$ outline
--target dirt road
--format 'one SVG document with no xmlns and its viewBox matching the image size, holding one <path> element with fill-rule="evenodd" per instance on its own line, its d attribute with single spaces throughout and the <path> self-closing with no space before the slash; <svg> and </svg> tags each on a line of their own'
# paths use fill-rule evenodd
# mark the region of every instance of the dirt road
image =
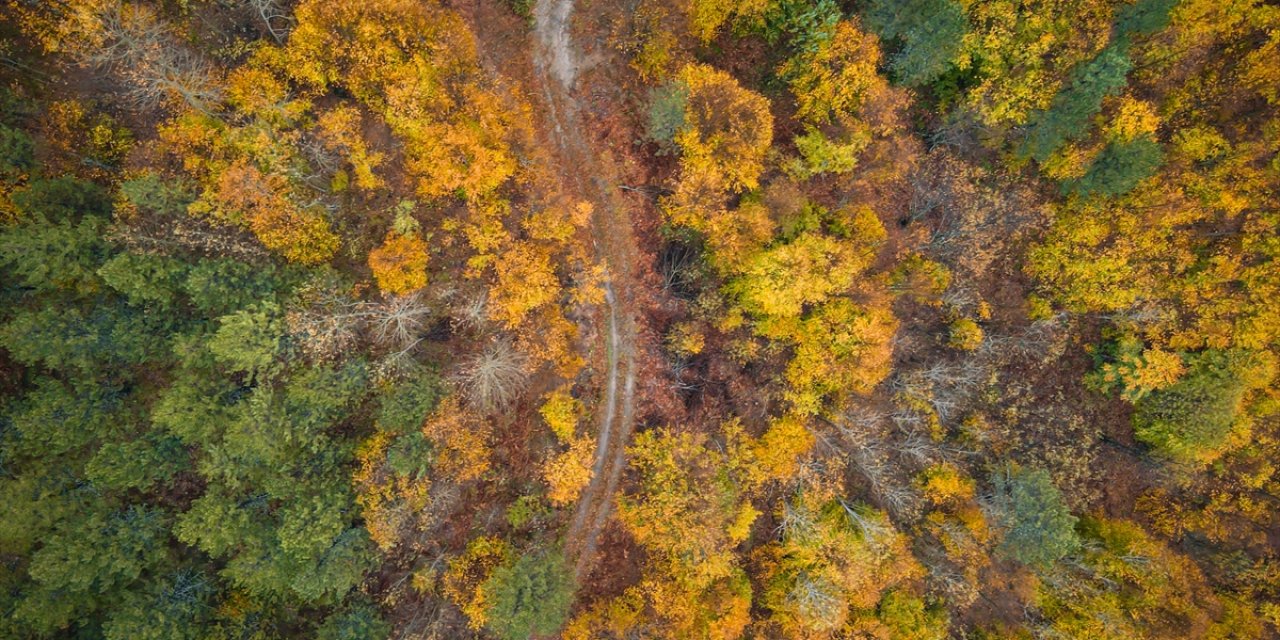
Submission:
<svg viewBox="0 0 1280 640">
<path fill-rule="evenodd" d="M 596 153 L 583 135 L 588 126 L 575 93 L 580 59 L 571 39 L 571 19 L 574 8 L 573 0 L 540 0 L 534 11 L 536 46 L 534 61 L 546 104 L 548 124 L 557 149 L 562 179 L 568 189 L 591 201 L 595 209 L 590 228 L 597 256 L 607 268 L 604 286 L 606 307 L 606 380 L 598 414 L 598 431 L 592 479 L 580 498 L 566 537 L 566 550 L 580 578 L 592 567 L 599 535 L 609 518 L 615 492 L 626 463 L 625 449 L 634 423 L 636 331 L 635 316 L 628 299 L 636 250 L 628 211 L 618 197 L 616 173 L 608 158 Z"/>
</svg>

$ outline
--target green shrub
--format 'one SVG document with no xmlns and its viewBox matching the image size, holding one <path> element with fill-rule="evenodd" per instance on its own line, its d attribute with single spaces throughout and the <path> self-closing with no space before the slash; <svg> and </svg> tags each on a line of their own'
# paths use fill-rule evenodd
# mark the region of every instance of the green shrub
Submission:
<svg viewBox="0 0 1280 640">
<path fill-rule="evenodd" d="M 568 565 L 560 553 L 542 552 L 523 555 L 511 565 L 498 567 L 484 585 L 492 606 L 488 613 L 489 629 L 500 637 L 509 640 L 524 640 L 533 635 L 552 635 L 562 627 L 567 617 L 572 600 L 574 588 L 573 581 Z"/>
<path fill-rule="evenodd" d="M 1047 471 L 1010 465 L 992 475 L 994 489 L 990 505 L 994 521 L 1003 532 L 1003 538 L 998 548 L 1002 555 L 1040 570 L 1047 570 L 1058 560 L 1079 550 L 1081 543 L 1075 529 L 1077 518 L 1073 516 Z"/>
<path fill-rule="evenodd" d="M 1153 175 L 1163 162 L 1164 156 L 1161 146 L 1149 136 L 1143 136 L 1130 141 L 1112 142 L 1097 156 L 1081 178 L 1063 184 L 1063 191 L 1087 197 L 1097 195 L 1111 197 L 1122 195 L 1134 189 L 1139 183 Z"/>
<path fill-rule="evenodd" d="M 1178 382 L 1167 388 L 1150 393 L 1137 403 L 1133 421 L 1137 438 L 1153 447 L 1159 455 L 1187 464 L 1208 463 L 1218 458 L 1226 449 L 1233 430 L 1241 414 L 1243 401 L 1248 391 L 1267 385 L 1273 375 L 1273 365 L 1253 353 L 1242 351 L 1207 351 L 1189 358 L 1189 370 Z"/>
</svg>

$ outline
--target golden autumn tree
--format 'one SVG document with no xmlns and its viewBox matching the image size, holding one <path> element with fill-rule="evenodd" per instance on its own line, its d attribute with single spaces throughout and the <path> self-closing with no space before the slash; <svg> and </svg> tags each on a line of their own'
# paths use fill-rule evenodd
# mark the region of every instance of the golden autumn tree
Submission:
<svg viewBox="0 0 1280 640">
<path fill-rule="evenodd" d="M 352 106 L 340 106 L 321 113 L 317 119 L 318 134 L 326 148 L 343 159 L 350 168 L 350 176 L 345 170 L 335 175 L 333 187 L 335 191 L 343 191 L 340 187 L 349 181 L 354 183 L 357 188 L 368 191 L 377 190 L 385 185 L 385 180 L 376 172 L 386 159 L 382 152 L 372 150 L 362 134 L 361 127 L 363 118 L 359 110 Z"/>
<path fill-rule="evenodd" d="M 595 441 L 588 436 L 579 436 L 568 441 L 568 449 L 553 456 L 544 463 L 542 469 L 543 480 L 548 484 L 547 498 L 553 505 L 562 506 L 574 503 L 593 476 L 592 462 L 595 451 Z"/>
<path fill-rule="evenodd" d="M 1176 553 L 1131 522 L 1092 517 L 1081 522 L 1082 533 L 1092 544 L 1086 546 L 1078 568 L 1060 579 L 1045 582 L 1037 594 L 1036 603 L 1054 633 L 1070 636 L 1097 638 L 1106 640 L 1137 637 L 1164 638 L 1187 637 L 1257 637 L 1261 632 L 1261 623 L 1249 609 L 1216 594 L 1209 588 L 1200 569 L 1187 558 Z"/>
<path fill-rule="evenodd" d="M 964 35 L 955 63 L 959 69 L 975 73 L 978 83 L 964 95 L 965 105 L 988 125 L 1024 124 L 1035 110 L 1046 108 L 1067 77 L 1061 71 L 1086 60 L 1105 45 L 1109 34 L 1113 8 L 1111 3 L 1090 0 L 1082 2 L 1041 2 L 1037 0 L 1020 0 L 1016 2 L 982 2 L 973 4 L 968 10 L 969 30 Z"/>
<path fill-rule="evenodd" d="M 561 292 L 561 284 L 555 273 L 550 253 L 543 247 L 534 243 L 522 242 L 512 247 L 502 260 L 495 263 L 496 279 L 490 290 L 490 316 L 512 329 L 521 324 L 530 313 L 557 300 Z"/>
<path fill-rule="evenodd" d="M 490 426 L 474 413 L 464 410 L 456 397 L 452 396 L 443 400 L 423 426 L 420 432 L 437 447 L 439 452 L 439 462 L 436 467 L 441 475 L 457 482 L 466 482 L 478 479 L 491 468 L 491 443 L 492 435 Z"/>
<path fill-rule="evenodd" d="M 695 37 L 704 43 L 709 42 L 720 32 L 723 26 L 736 18 L 748 19 L 757 18 L 771 5 L 770 0 L 692 0 L 688 3 L 689 23 L 690 30 Z"/>
<path fill-rule="evenodd" d="M 819 492 L 802 492 L 780 506 L 781 535 L 779 540 L 762 548 L 758 554 L 766 581 L 763 602 L 772 612 L 774 619 L 789 637 L 805 638 L 830 637 L 846 626 L 852 611 L 873 609 L 886 591 L 907 585 L 923 576 L 923 570 L 910 554 L 907 537 L 895 530 L 885 514 L 859 505 L 824 499 Z"/>
<path fill-rule="evenodd" d="M 218 178 L 216 195 L 218 204 L 227 215 L 239 217 L 268 249 L 281 253 L 286 259 L 304 264 L 314 264 L 327 261 L 336 251 L 340 242 L 322 213 L 312 208 L 300 207 L 287 197 L 289 186 L 282 177 L 263 173 L 248 162 L 239 162 L 227 168 Z"/>
<path fill-rule="evenodd" d="M 741 497 L 740 479 L 728 472 L 725 454 L 709 446 L 704 435 L 666 429 L 639 434 L 630 450 L 632 464 L 642 476 L 639 491 L 619 499 L 619 516 L 625 528 L 648 553 L 650 560 L 636 594 L 644 600 L 671 635 L 728 638 L 737 637 L 745 626 L 750 605 L 750 588 L 732 549 L 746 538 L 759 512 Z"/>
<path fill-rule="evenodd" d="M 889 374 L 892 356 L 890 344 L 898 324 L 891 311 L 883 302 L 864 306 L 845 299 L 836 299 L 820 307 L 802 323 L 795 337 L 795 354 L 786 371 L 786 378 L 791 387 L 789 397 L 799 412 L 816 413 L 825 397 L 841 398 L 851 393 L 867 394 Z"/>
<path fill-rule="evenodd" d="M 411 292 L 425 287 L 427 283 L 427 273 L 428 257 L 426 243 L 415 233 L 403 234 L 393 229 L 388 234 L 381 245 L 369 254 L 368 263 L 380 290 L 386 293 L 399 294 Z"/>
<path fill-rule="evenodd" d="M 243 226 L 251 231 L 265 246 L 291 261 L 311 265 L 329 260 L 336 252 L 341 241 L 332 230 L 327 203 L 314 196 L 315 184 L 309 181 L 323 173 L 303 151 L 304 132 L 309 126 L 310 102 L 292 95 L 286 83 L 266 68 L 257 56 L 227 76 L 225 102 L 228 114 L 222 119 L 194 110 L 186 110 L 161 126 L 160 137 L 168 151 L 180 159 L 184 168 L 203 189 L 189 212 L 206 216 L 218 222 Z"/>
<path fill-rule="evenodd" d="M 472 34 L 458 14 L 435 3 L 406 0 L 376 0 L 372 2 L 302 2 L 296 11 L 297 25 L 275 63 L 294 78 L 322 90 L 338 86 L 348 89 L 357 99 L 382 116 L 405 144 L 406 168 L 417 180 L 418 193 L 428 199 L 461 193 L 473 198 L 494 191 L 515 173 L 518 164 L 508 142 L 509 132 L 524 119 L 505 89 L 479 71 Z"/>
<path fill-rule="evenodd" d="M 357 491 L 356 502 L 361 507 L 371 539 L 384 551 L 397 547 L 413 527 L 419 524 L 429 500 L 430 480 L 425 473 L 425 469 L 418 466 L 388 461 L 388 454 L 398 448 L 407 448 L 412 455 L 425 453 L 427 442 L 416 442 L 422 435 L 414 433 L 398 437 L 390 431 L 379 431 L 361 444 L 355 453 L 359 466 L 352 480 Z"/>
<path fill-rule="evenodd" d="M 484 586 L 498 568 L 509 563 L 515 555 L 515 551 L 508 542 L 493 536 L 480 536 L 470 540 L 462 553 L 449 559 L 446 570 L 441 578 L 441 593 L 466 615 L 468 627 L 474 630 L 482 629 L 489 621 L 489 615 L 492 604 L 489 591 Z"/>
<path fill-rule="evenodd" d="M 688 65 L 681 72 L 679 78 L 688 91 L 685 110 L 685 126 L 676 134 L 675 141 L 681 150 L 682 180 L 709 179 L 726 190 L 735 191 L 756 188 L 772 137 L 773 120 L 767 99 L 743 87 L 727 73 L 705 65 Z"/>
<path fill-rule="evenodd" d="M 779 243 L 755 254 L 747 260 L 740 270 L 741 275 L 729 284 L 728 289 L 746 311 L 760 317 L 780 320 L 798 317 L 809 306 L 845 292 L 853 287 L 856 277 L 868 267 L 872 256 L 867 249 L 870 244 L 862 246 L 817 232 L 806 232 L 789 242 Z"/>
<path fill-rule="evenodd" d="M 882 57 L 878 38 L 862 30 L 858 19 L 840 21 L 835 27 L 832 35 L 784 63 L 779 72 L 788 79 L 796 104 L 798 117 L 814 124 L 823 124 L 835 119 L 852 117 L 859 113 L 869 92 L 887 90 L 887 81 L 877 73 Z"/>
<path fill-rule="evenodd" d="M 888 374 L 890 352 L 888 345 L 898 325 L 876 285 L 862 280 L 887 232 L 870 209 L 856 208 L 831 211 L 812 205 L 804 207 L 792 226 L 799 229 L 791 239 L 784 238 L 742 260 L 725 290 L 754 321 L 757 334 L 792 345 L 795 353 L 784 374 L 790 388 L 787 396 L 801 413 L 816 413 L 825 397 L 868 392 Z M 863 303 L 855 303 L 848 295 L 859 289 Z"/>
</svg>

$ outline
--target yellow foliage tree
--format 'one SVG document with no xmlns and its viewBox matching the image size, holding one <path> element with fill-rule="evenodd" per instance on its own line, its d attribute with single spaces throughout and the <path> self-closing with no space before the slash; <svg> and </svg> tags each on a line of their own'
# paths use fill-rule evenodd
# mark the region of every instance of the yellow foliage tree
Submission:
<svg viewBox="0 0 1280 640">
<path fill-rule="evenodd" d="M 569 440 L 569 449 L 554 456 L 543 465 L 542 475 L 549 487 L 547 497 L 554 505 L 563 506 L 573 503 L 590 481 L 593 474 L 592 461 L 595 448 L 593 440 L 589 437 L 580 437 Z"/>
<path fill-rule="evenodd" d="M 856 276 L 869 266 L 873 254 L 856 244 L 816 232 L 805 232 L 792 241 L 770 247 L 747 259 L 741 270 L 741 275 L 729 284 L 728 291 L 737 298 L 743 309 L 759 317 L 770 319 L 784 319 L 799 317 L 807 307 L 852 289 Z"/>
<path fill-rule="evenodd" d="M 1015 0 L 1007 2 L 982 2 L 966 5 L 969 27 L 955 64 L 964 71 L 976 71 L 981 81 L 966 93 L 965 102 L 985 124 L 1024 124 L 1033 111 L 1047 107 L 1064 82 L 1065 75 L 1054 70 L 1067 69 L 1089 58 L 1106 45 L 1111 31 L 1113 4 L 1096 0 L 1069 2 L 1049 0 Z"/>
<path fill-rule="evenodd" d="M 378 431 L 357 448 L 356 458 L 359 465 L 353 479 L 357 492 L 356 499 L 361 508 L 370 537 L 382 550 L 388 551 L 400 544 L 406 529 L 414 524 L 415 519 L 427 505 L 431 483 L 427 477 L 399 472 L 387 465 L 387 455 L 396 435 L 387 431 Z"/>
<path fill-rule="evenodd" d="M 532 311 L 554 302 L 561 294 L 561 286 L 553 268 L 551 257 L 545 247 L 529 242 L 518 242 L 503 255 L 503 259 L 495 263 L 496 279 L 490 289 L 490 316 L 510 328 L 518 327 Z"/>
<path fill-rule="evenodd" d="M 731 191 L 754 189 L 764 168 L 764 160 L 772 139 L 773 120 L 767 99 L 743 87 L 731 76 L 710 66 L 687 65 L 680 73 L 680 79 L 688 89 L 684 126 L 676 135 L 675 141 L 681 150 L 682 180 L 705 177 Z"/>
<path fill-rule="evenodd" d="M 732 549 L 746 538 L 758 512 L 741 497 L 740 483 L 748 481 L 732 472 L 733 466 L 723 450 L 708 446 L 705 435 L 664 429 L 642 433 L 628 451 L 641 479 L 639 490 L 619 499 L 618 515 L 627 531 L 646 551 L 649 558 L 639 590 L 669 634 L 676 637 L 736 637 L 746 624 L 750 601 L 750 588 Z"/>
<path fill-rule="evenodd" d="M 787 394 L 797 412 L 810 415 L 818 411 L 824 398 L 833 397 L 838 401 L 849 393 L 867 394 L 888 375 L 891 367 L 891 341 L 897 327 L 897 320 L 886 305 L 861 306 L 841 297 L 823 305 L 802 322 L 795 338 L 795 353 L 786 370 L 785 376 L 791 388 Z"/>
<path fill-rule="evenodd" d="M 918 478 L 918 483 L 925 497 L 936 504 L 946 504 L 955 501 L 962 501 L 971 499 L 974 495 L 975 485 L 973 479 L 965 475 L 956 467 L 949 463 L 941 463 L 930 467 L 920 474 Z"/>
<path fill-rule="evenodd" d="M 469 627 L 474 630 L 482 629 L 489 620 L 490 601 L 484 585 L 495 569 L 509 562 L 515 554 L 509 543 L 493 536 L 481 536 L 470 541 L 464 553 L 449 560 L 447 568 L 442 579 L 442 594 L 461 609 L 467 617 Z"/>
<path fill-rule="evenodd" d="M 861 30 L 859 22 L 854 18 L 837 23 L 831 36 L 784 63 L 779 72 L 789 80 L 790 87 L 795 97 L 798 117 L 815 124 L 825 124 L 836 118 L 853 117 L 859 112 L 868 93 L 887 90 L 887 81 L 877 73 L 882 57 L 878 37 Z"/>
<path fill-rule="evenodd" d="M 528 116 L 503 87 L 480 73 L 472 34 L 458 14 L 432 1 L 402 0 L 342 1 L 303 1 L 296 10 L 297 25 L 276 62 L 292 77 L 322 90 L 341 85 L 385 119 L 395 133 L 405 141 L 405 166 L 417 180 L 419 195 L 431 198 L 461 193 L 475 198 L 494 191 L 516 172 L 517 161 L 509 143 L 509 135 Z"/>
<path fill-rule="evenodd" d="M 545 422 L 561 442 L 568 443 L 574 439 L 578 421 L 584 410 L 582 403 L 571 395 L 564 389 L 559 389 L 546 395 L 539 412 Z"/>
<path fill-rule="evenodd" d="M 477 479 L 490 468 L 490 450 L 491 430 L 488 424 L 471 413 L 464 410 L 456 396 L 451 396 L 443 401 L 423 426 L 422 433 L 440 449 L 436 467 L 441 475 L 459 483 Z"/>
<path fill-rule="evenodd" d="M 770 0 L 691 0 L 688 5 L 689 11 L 690 32 L 704 44 L 712 41 L 725 23 L 736 17 L 745 18 L 756 17 L 763 13 L 771 4 Z"/>
<path fill-rule="evenodd" d="M 402 234 L 392 229 L 387 235 L 382 245 L 370 252 L 368 259 L 368 263 L 380 290 L 386 293 L 399 294 L 415 291 L 426 286 L 428 258 L 426 243 L 416 234 Z"/>
<path fill-rule="evenodd" d="M 772 420 L 765 432 L 758 438 L 751 438 L 736 419 L 722 425 L 729 451 L 729 462 L 735 472 L 747 480 L 746 489 L 755 491 L 769 481 L 789 481 L 798 470 L 801 458 L 812 449 L 814 438 L 803 417 L 791 413 Z"/>
<path fill-rule="evenodd" d="M 909 583 L 923 576 L 923 570 L 910 553 L 907 537 L 895 530 L 885 514 L 865 507 L 826 500 L 816 494 L 803 491 L 780 507 L 781 536 L 778 541 L 765 546 L 757 553 L 766 585 L 762 598 L 764 605 L 772 611 L 774 619 L 790 638 L 830 637 L 845 626 L 850 616 L 850 609 L 867 610 L 876 606 L 884 592 Z"/>
<path fill-rule="evenodd" d="M 331 231 L 328 221 L 317 210 L 298 207 L 286 196 L 290 188 L 282 177 L 265 174 L 246 162 L 238 162 L 224 171 L 219 178 L 216 195 L 219 205 L 231 217 L 241 219 L 268 249 L 281 253 L 286 259 L 303 264 L 315 264 L 329 260 L 337 250 L 340 239 Z"/>
<path fill-rule="evenodd" d="M 361 134 L 361 115 L 358 109 L 350 106 L 340 106 L 321 113 L 317 121 L 319 136 L 328 149 L 343 156 L 351 167 L 355 185 L 362 190 L 371 191 L 381 188 L 386 182 L 374 172 L 382 163 L 384 158 L 382 152 L 372 152 Z"/>
</svg>

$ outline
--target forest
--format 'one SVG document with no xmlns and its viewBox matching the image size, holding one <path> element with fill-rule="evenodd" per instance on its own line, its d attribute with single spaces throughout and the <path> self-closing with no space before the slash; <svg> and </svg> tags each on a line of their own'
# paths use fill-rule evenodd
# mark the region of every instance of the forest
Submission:
<svg viewBox="0 0 1280 640">
<path fill-rule="evenodd" d="M 772 639 L 819 640 L 1216 640 L 1280 638 L 1280 5 L 1272 0 L 0 0 L 0 638 L 97 640 Z"/>
</svg>

